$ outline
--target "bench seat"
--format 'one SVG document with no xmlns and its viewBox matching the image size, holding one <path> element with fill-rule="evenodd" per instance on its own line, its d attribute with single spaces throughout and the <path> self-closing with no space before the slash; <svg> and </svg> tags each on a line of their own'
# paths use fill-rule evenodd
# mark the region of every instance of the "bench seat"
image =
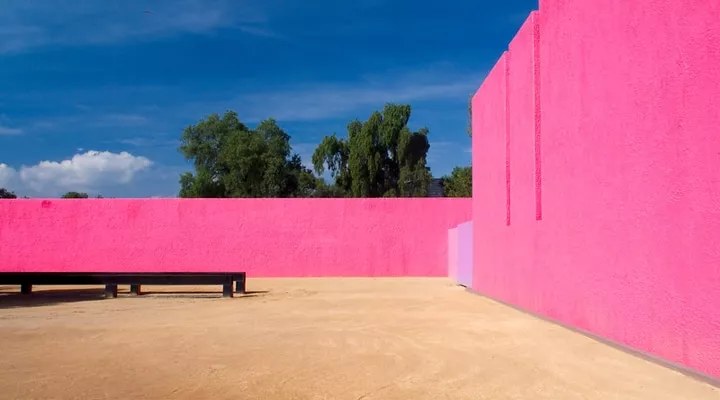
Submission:
<svg viewBox="0 0 720 400">
<path fill-rule="evenodd" d="M 0 272 L 0 284 L 13 285 L 20 285 L 22 294 L 31 294 L 33 285 L 105 285 L 105 298 L 117 298 L 117 285 L 131 285 L 131 293 L 141 295 L 141 285 L 223 285 L 223 297 L 233 297 L 232 285 L 236 284 L 235 293 L 245 293 L 246 272 L 170 272 L 148 273 L 115 273 L 111 272 L 93 273 L 71 272 L 67 273 L 61 272 Z"/>
</svg>

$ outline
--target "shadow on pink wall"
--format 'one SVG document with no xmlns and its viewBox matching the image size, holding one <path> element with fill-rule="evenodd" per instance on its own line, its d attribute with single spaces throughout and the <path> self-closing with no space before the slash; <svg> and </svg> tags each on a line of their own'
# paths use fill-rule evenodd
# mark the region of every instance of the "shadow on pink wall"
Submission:
<svg viewBox="0 0 720 400">
<path fill-rule="evenodd" d="M 458 243 L 458 230 L 456 226 L 448 230 L 448 277 L 453 281 L 457 283 L 459 266 L 458 263 L 459 250 Z"/>
<path fill-rule="evenodd" d="M 473 234 L 472 221 L 468 221 L 448 230 L 448 275 L 452 281 L 460 285 L 468 288 L 472 286 L 472 272 L 473 268 L 472 261 L 473 246 L 472 235 Z"/>
<path fill-rule="evenodd" d="M 699 0 L 579 1 L 543 0 L 539 10 L 527 20 L 473 98 L 473 183 L 474 257 L 473 288 L 485 294 L 715 377 L 720 377 L 720 147 L 720 18 L 720 2 Z"/>
<path fill-rule="evenodd" d="M 456 280 L 458 284 L 470 288 L 472 285 L 472 263 L 473 245 L 472 241 L 473 227 L 472 220 L 458 225 L 457 230 L 457 249 L 458 254 L 457 259 L 457 276 Z"/>
<path fill-rule="evenodd" d="M 0 272 L 25 271 L 91 272 L 116 271 L 149 272 L 172 271 L 246 271 L 250 277 L 351 276 L 387 277 L 400 276 L 447 277 L 447 229 L 471 217 L 471 199 L 155 199 L 133 200 L 88 199 L 78 200 L 0 200 Z"/>
</svg>

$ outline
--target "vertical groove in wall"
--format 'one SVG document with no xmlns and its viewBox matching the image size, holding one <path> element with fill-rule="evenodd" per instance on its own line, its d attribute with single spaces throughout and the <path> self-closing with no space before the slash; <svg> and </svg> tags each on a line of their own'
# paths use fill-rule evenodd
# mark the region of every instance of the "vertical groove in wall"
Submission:
<svg viewBox="0 0 720 400">
<path fill-rule="evenodd" d="M 535 195 L 536 221 L 542 220 L 542 185 L 541 162 L 541 114 L 540 59 L 540 29 L 539 12 L 535 11 L 532 15 L 533 23 L 533 84 L 534 96 L 535 146 Z"/>
<path fill-rule="evenodd" d="M 505 83 L 504 81 L 505 89 L 505 146 L 505 163 L 506 185 L 506 226 L 510 226 L 511 222 L 511 207 L 510 164 L 511 160 L 510 158 L 511 146 L 510 139 L 510 88 L 510 61 L 511 53 L 508 51 L 505 58 Z"/>
</svg>

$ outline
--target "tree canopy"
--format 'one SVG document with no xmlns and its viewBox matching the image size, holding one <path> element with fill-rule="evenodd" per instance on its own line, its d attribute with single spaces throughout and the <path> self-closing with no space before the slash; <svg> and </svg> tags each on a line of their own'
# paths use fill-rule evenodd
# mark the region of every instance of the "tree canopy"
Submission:
<svg viewBox="0 0 720 400">
<path fill-rule="evenodd" d="M 180 179 L 180 197 L 209 197 L 218 198 L 241 197 L 309 197 L 315 189 L 316 179 L 310 170 L 302 165 L 299 155 L 293 153 L 290 144 L 290 136 L 278 126 L 274 119 L 263 120 L 255 129 L 250 129 L 239 120 L 236 112 L 228 111 L 221 117 L 217 114 L 213 114 L 196 124 L 188 127 L 182 132 L 180 151 L 194 165 L 195 173 L 184 173 Z"/>
<path fill-rule="evenodd" d="M 89 197 L 88 193 L 82 192 L 71 191 L 62 195 L 61 198 L 76 199 L 88 199 Z M 100 199 L 105 198 L 101 195 L 99 194 L 95 196 L 95 198 Z M 27 198 L 29 197 L 24 197 Z"/>
<path fill-rule="evenodd" d="M 0 199 L 16 199 L 17 197 L 17 195 L 15 193 L 4 188 L 0 188 Z"/>
<path fill-rule="evenodd" d="M 407 127 L 411 114 L 411 107 L 407 105 L 386 104 L 382 112 L 375 111 L 364 123 L 356 119 L 347 125 L 347 138 L 340 138 L 335 134 L 324 137 L 314 153 L 312 159 L 315 172 L 322 175 L 327 167 L 333 179 L 336 189 L 351 197 L 389 197 L 406 196 L 421 197 L 427 195 L 427 188 L 432 179 L 426 160 L 428 151 L 430 147 L 427 127 L 413 132 Z"/>
<path fill-rule="evenodd" d="M 90 197 L 87 193 L 81 192 L 70 191 L 62 195 L 61 198 L 66 199 L 86 199 Z"/>
<path fill-rule="evenodd" d="M 407 128 L 411 113 L 410 105 L 387 104 L 382 111 L 376 111 L 365 121 L 354 120 L 347 125 L 347 137 L 340 137 L 335 134 L 324 137 L 313 153 L 312 160 L 314 171 L 321 176 L 328 170 L 333 182 L 328 184 L 322 177 L 316 177 L 311 170 L 304 166 L 299 155 L 292 151 L 290 136 L 272 119 L 268 119 L 251 128 L 242 123 L 235 112 L 229 111 L 222 116 L 213 114 L 183 130 L 179 149 L 186 159 L 193 163 L 194 171 L 183 174 L 180 178 L 180 197 L 370 197 L 425 196 L 432 178 L 426 159 L 430 147 L 427 127 L 414 132 Z"/>
<path fill-rule="evenodd" d="M 443 177 L 443 185 L 446 197 L 472 197 L 472 167 L 455 167 L 450 175 Z"/>
</svg>

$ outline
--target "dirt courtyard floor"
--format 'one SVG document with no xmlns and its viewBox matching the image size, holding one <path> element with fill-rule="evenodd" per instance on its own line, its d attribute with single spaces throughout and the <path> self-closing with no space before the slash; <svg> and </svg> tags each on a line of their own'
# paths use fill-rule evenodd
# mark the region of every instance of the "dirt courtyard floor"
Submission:
<svg viewBox="0 0 720 400">
<path fill-rule="evenodd" d="M 127 287 L 122 287 L 119 299 L 102 299 L 102 289 L 37 287 L 33 296 L 20 296 L 18 287 L 0 286 L 0 399 L 348 399 L 352 400 L 465 399 L 586 399 L 719 400 L 719 389 L 557 326 L 527 315 L 452 285 L 448 279 L 248 279 L 248 295 L 231 299 L 220 298 L 220 287 L 143 287 L 151 293 L 138 298 L 129 296 Z"/>
</svg>

